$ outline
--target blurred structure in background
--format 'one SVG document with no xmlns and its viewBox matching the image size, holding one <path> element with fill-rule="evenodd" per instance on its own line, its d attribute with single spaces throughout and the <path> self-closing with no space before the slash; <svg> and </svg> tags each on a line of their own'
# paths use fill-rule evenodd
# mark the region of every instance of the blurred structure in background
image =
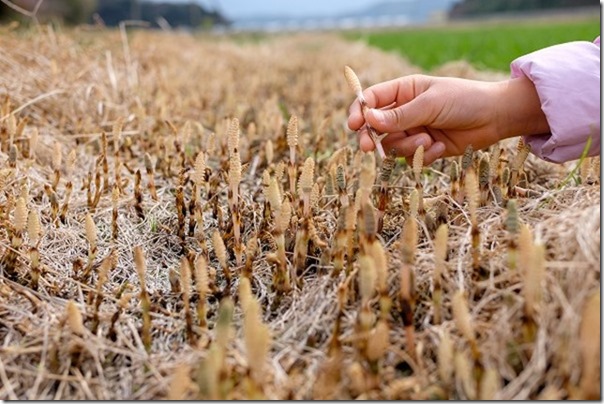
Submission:
<svg viewBox="0 0 604 404">
<path fill-rule="evenodd" d="M 305 0 L 304 9 L 312 11 L 303 15 L 295 11 L 302 6 L 280 0 L 250 0 L 244 5 L 248 10 L 253 3 L 252 13 L 243 17 L 236 12 L 242 7 L 242 1 L 196 0 L 0 0 L 0 20 L 17 20 L 26 21 L 32 17 L 26 15 L 36 9 L 35 20 L 41 22 L 53 21 L 70 25 L 91 23 L 116 27 L 120 22 L 129 20 L 144 21 L 154 28 L 202 29 L 217 32 L 269 32 L 396 28 L 409 25 L 420 25 L 465 19 L 470 20 L 476 18 L 482 19 L 505 15 L 515 18 L 555 13 L 561 10 L 572 12 L 588 9 L 599 11 L 599 0 L 379 0 L 355 3 L 357 8 L 343 2 L 336 13 L 312 13 L 313 5 L 319 9 L 319 0 Z M 291 8 L 284 10 L 284 2 Z M 21 9 L 27 13 L 20 13 L 14 9 Z"/>
<path fill-rule="evenodd" d="M 70 25 L 90 23 L 98 23 L 108 26 L 117 26 L 122 21 L 130 20 L 145 21 L 154 27 L 188 28 L 186 29 L 199 28 L 210 29 L 218 26 L 225 27 L 231 23 L 219 12 L 192 1 L 186 2 L 163 2 L 139 0 L 43 0 L 40 4 L 39 0 L 3 0 L 0 4 L 0 20 L 26 20 L 28 16 L 18 11 L 20 9 L 30 12 L 37 9 L 35 18 L 40 22 L 47 22 L 54 21 Z M 10 3 L 16 7 L 10 7 L 5 3 Z"/>
</svg>

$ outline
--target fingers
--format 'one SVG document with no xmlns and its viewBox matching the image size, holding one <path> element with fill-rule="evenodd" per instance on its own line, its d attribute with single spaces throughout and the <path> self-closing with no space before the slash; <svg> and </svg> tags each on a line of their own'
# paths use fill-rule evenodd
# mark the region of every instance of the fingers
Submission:
<svg viewBox="0 0 604 404">
<path fill-rule="evenodd" d="M 404 104 L 392 109 L 386 110 L 381 110 L 371 109 L 367 111 L 366 116 L 368 123 L 380 132 L 391 132 L 404 131 L 414 127 L 429 126 L 432 121 L 432 105 L 426 101 L 426 97 L 420 96 Z"/>
<path fill-rule="evenodd" d="M 420 133 L 412 135 L 409 135 L 405 133 L 396 133 L 390 134 L 383 140 L 383 146 L 386 153 L 390 153 L 390 150 L 395 149 L 397 156 L 409 156 L 414 154 L 416 149 L 421 145 L 426 151 L 432 146 L 433 142 L 432 138 L 426 133 Z"/>
<path fill-rule="evenodd" d="M 431 164 L 435 161 L 443 156 L 445 152 L 446 148 L 444 143 L 440 142 L 435 142 L 429 149 L 425 150 L 424 155 L 424 165 L 426 166 Z"/>
<path fill-rule="evenodd" d="M 359 101 L 355 100 L 351 105 L 349 109 L 348 124 L 349 128 L 354 131 L 358 130 L 365 124 L 365 120 L 362 114 L 361 107 Z"/>
</svg>

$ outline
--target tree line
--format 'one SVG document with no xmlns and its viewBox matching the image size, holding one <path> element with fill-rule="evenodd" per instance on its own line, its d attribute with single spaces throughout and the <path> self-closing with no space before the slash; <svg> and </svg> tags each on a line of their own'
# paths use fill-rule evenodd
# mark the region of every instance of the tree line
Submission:
<svg viewBox="0 0 604 404">
<path fill-rule="evenodd" d="M 599 5 L 599 1 L 595 0 L 491 0 L 487 1 L 483 0 L 464 0 L 454 4 L 449 13 L 450 19 L 469 17 L 502 12 L 520 12 L 578 7 Z"/>
<path fill-rule="evenodd" d="M 146 21 L 154 28 L 166 23 L 172 27 L 201 28 L 207 28 L 219 25 L 227 26 L 231 22 L 217 10 L 212 10 L 191 1 L 187 3 L 180 3 L 156 2 L 141 0 L 45 0 L 40 5 L 35 17 L 40 21 L 57 21 L 69 25 L 92 23 L 102 24 L 108 26 L 117 26 L 121 21 L 130 20 Z M 4 3 L 0 3 L 0 20 L 6 20 L 24 19 L 24 16 Z M 38 0 L 9 0 L 20 9 L 31 11 L 36 7 Z"/>
</svg>

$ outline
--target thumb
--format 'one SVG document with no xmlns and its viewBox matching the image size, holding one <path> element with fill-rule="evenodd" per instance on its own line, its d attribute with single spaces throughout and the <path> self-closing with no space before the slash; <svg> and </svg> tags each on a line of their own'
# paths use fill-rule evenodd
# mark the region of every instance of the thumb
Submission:
<svg viewBox="0 0 604 404">
<path fill-rule="evenodd" d="M 367 122 L 374 128 L 380 132 L 385 133 L 398 132 L 421 126 L 429 126 L 430 118 L 429 110 L 426 106 L 421 96 L 407 103 L 395 108 L 387 110 L 373 109 L 367 110 L 366 115 Z"/>
</svg>

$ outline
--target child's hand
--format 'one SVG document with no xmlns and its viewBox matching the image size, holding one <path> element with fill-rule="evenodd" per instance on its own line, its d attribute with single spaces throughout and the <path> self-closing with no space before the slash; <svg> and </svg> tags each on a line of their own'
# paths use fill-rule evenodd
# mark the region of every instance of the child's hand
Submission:
<svg viewBox="0 0 604 404">
<path fill-rule="evenodd" d="M 418 145 L 425 145 L 424 163 L 429 165 L 438 158 L 462 154 L 469 143 L 475 150 L 484 148 L 508 137 L 544 133 L 550 131 L 541 108 L 539 98 L 531 81 L 524 77 L 501 82 L 485 82 L 453 78 L 444 78 L 419 75 L 411 75 L 372 86 L 363 92 L 369 107 L 386 109 L 372 109 L 367 112 L 367 120 L 378 132 L 390 134 L 382 141 L 386 153 L 395 148 L 398 156 L 411 157 Z M 351 105 L 348 121 L 349 129 L 360 130 L 360 148 L 365 151 L 373 150 L 374 145 L 363 126 L 365 123 L 358 100 Z"/>
</svg>

